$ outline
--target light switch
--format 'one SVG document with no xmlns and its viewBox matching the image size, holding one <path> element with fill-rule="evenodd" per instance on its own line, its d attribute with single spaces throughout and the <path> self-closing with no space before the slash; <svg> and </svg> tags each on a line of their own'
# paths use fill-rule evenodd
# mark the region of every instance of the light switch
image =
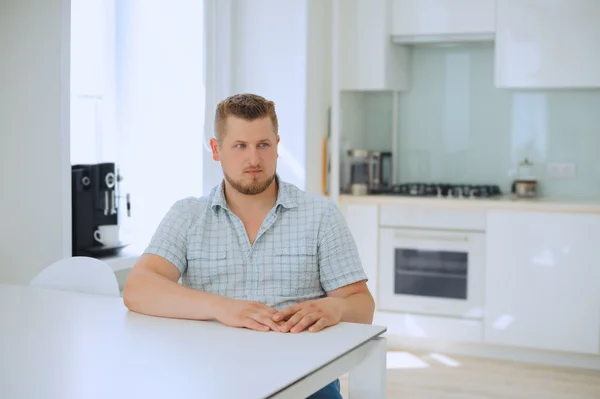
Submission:
<svg viewBox="0 0 600 399">
<path fill-rule="evenodd" d="M 547 163 L 547 175 L 552 178 L 559 179 L 574 179 L 576 176 L 576 164 L 572 163 L 562 163 L 557 162 L 553 163 Z"/>
</svg>

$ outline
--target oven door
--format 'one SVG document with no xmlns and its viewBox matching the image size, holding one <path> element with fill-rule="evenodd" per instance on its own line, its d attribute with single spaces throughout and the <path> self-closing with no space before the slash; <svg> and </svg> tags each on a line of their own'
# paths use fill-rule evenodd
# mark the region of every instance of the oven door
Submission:
<svg viewBox="0 0 600 399">
<path fill-rule="evenodd" d="M 379 284 L 378 295 L 380 310 L 481 319 L 483 315 L 485 240 L 483 233 L 467 232 L 433 231 L 392 228 L 380 228 Z"/>
</svg>

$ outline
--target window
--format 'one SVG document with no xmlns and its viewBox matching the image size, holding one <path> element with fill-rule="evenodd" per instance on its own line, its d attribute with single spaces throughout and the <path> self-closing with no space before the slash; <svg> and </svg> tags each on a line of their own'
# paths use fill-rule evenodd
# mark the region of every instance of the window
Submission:
<svg viewBox="0 0 600 399">
<path fill-rule="evenodd" d="M 71 154 L 71 164 L 103 162 L 116 162 L 116 148 L 115 144 L 116 132 L 114 121 L 115 89 L 114 70 L 115 72 L 114 33 L 115 27 L 113 2 L 105 0 L 73 0 L 71 6 Z"/>
<path fill-rule="evenodd" d="M 72 0 L 71 113 L 71 163 L 115 162 L 122 178 L 120 192 L 131 194 L 131 218 L 126 215 L 125 206 L 120 206 L 119 219 L 122 240 L 145 246 L 161 220 L 174 202 L 188 196 L 199 196 L 202 192 L 202 163 L 205 98 L 203 62 L 204 53 L 203 0 L 180 0 L 173 2 L 158 0 L 131 1 L 113 0 Z"/>
</svg>

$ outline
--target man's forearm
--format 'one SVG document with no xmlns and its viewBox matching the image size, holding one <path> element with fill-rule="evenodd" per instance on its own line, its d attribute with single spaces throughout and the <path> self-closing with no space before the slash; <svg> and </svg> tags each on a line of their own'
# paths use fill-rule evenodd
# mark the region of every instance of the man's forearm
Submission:
<svg viewBox="0 0 600 399">
<path fill-rule="evenodd" d="M 210 320 L 216 318 L 216 313 L 223 305 L 226 298 L 185 287 L 162 276 L 145 270 L 133 271 L 138 274 L 129 279 L 124 291 L 124 303 L 132 311 L 148 315 L 173 318 L 201 320 Z"/>
<path fill-rule="evenodd" d="M 341 321 L 348 322 L 368 324 L 371 324 L 373 320 L 375 304 L 373 299 L 370 293 L 357 293 L 342 299 L 344 302 Z"/>
</svg>

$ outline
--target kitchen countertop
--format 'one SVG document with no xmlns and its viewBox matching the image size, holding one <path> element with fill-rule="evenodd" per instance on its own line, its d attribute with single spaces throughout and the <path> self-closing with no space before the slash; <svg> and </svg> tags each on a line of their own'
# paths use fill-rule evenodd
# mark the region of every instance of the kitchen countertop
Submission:
<svg viewBox="0 0 600 399">
<path fill-rule="evenodd" d="M 128 270 L 132 269 L 137 260 L 141 256 L 145 249 L 145 247 L 138 245 L 132 245 L 123 249 L 118 255 L 107 257 L 99 258 L 104 262 L 108 264 L 115 272 L 123 270 Z"/>
<path fill-rule="evenodd" d="M 471 199 L 427 197 L 411 197 L 395 195 L 366 195 L 362 196 L 340 195 L 338 201 L 339 205 L 350 204 L 398 205 L 437 207 L 467 209 L 496 210 L 532 211 L 553 212 L 588 213 L 600 213 L 600 198 L 571 198 L 541 197 L 529 199 L 516 198 L 510 195 L 491 198 L 479 198 Z"/>
</svg>

